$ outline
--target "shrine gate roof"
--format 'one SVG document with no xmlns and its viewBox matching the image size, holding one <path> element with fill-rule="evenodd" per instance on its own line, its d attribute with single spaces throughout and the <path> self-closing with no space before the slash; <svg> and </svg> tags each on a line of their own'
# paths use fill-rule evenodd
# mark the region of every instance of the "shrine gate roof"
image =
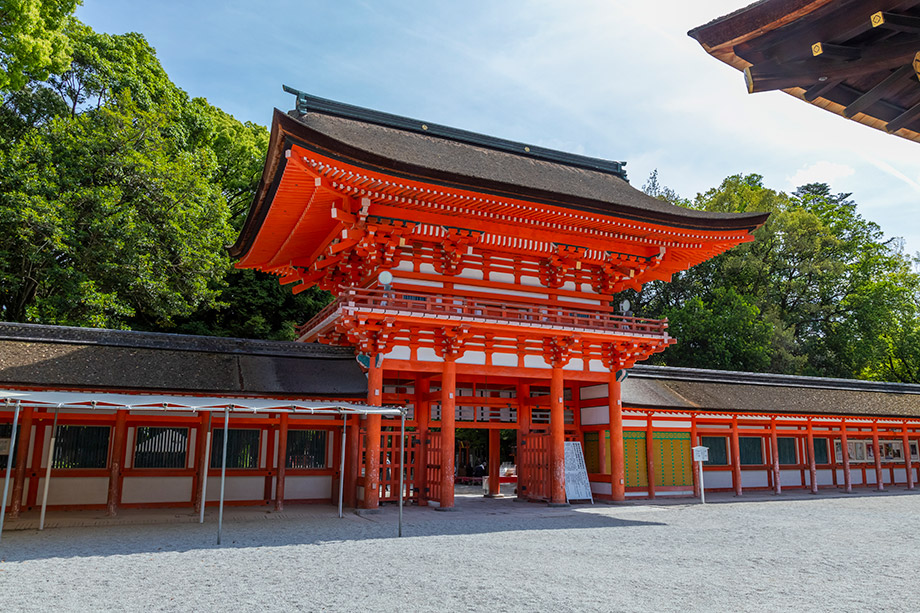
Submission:
<svg viewBox="0 0 920 613">
<path fill-rule="evenodd" d="M 233 257 L 243 257 L 252 246 L 260 230 L 282 177 L 288 151 L 295 146 L 314 152 L 348 166 L 408 181 L 513 199 L 599 215 L 655 223 L 672 227 L 719 232 L 751 231 L 767 219 L 767 213 L 721 213 L 686 209 L 653 198 L 634 188 L 625 180 L 625 163 L 581 156 L 523 144 L 331 101 L 287 89 L 298 96 L 297 109 L 286 114 L 278 110 L 274 113 L 270 145 L 262 180 L 242 232 L 230 251 Z"/>
</svg>

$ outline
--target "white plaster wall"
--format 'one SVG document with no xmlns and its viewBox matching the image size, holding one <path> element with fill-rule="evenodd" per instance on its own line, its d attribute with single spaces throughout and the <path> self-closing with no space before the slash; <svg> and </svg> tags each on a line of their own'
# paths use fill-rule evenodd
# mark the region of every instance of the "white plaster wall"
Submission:
<svg viewBox="0 0 920 613">
<path fill-rule="evenodd" d="M 404 346 L 399 346 L 395 347 L 389 352 L 385 354 L 385 358 L 407 360 L 411 358 L 411 348 Z"/>
<path fill-rule="evenodd" d="M 687 428 L 689 432 L 690 425 L 690 421 L 662 420 L 657 420 L 653 419 L 653 428 Z"/>
<path fill-rule="evenodd" d="M 530 355 L 526 355 L 524 358 L 524 366 L 530 368 L 549 369 L 550 367 L 546 362 L 541 356 Z"/>
<path fill-rule="evenodd" d="M 704 484 L 707 489 L 714 488 L 732 488 L 732 477 L 730 468 L 725 470 L 711 471 L 704 471 Z"/>
<path fill-rule="evenodd" d="M 516 354 L 500 353 L 492 353 L 492 365 L 497 366 L 516 367 L 518 364 L 518 357 Z"/>
<path fill-rule="evenodd" d="M 287 476 L 285 479 L 285 498 L 290 500 L 303 499 L 327 499 L 332 497 L 332 476 Z"/>
<path fill-rule="evenodd" d="M 57 505 L 105 504 L 107 502 L 109 481 L 107 477 L 60 477 L 56 478 L 52 477 L 49 486 L 48 505 Z M 39 492 L 43 491 L 44 480 L 42 477 L 39 481 Z M 41 503 L 41 494 L 39 494 L 37 502 Z"/>
<path fill-rule="evenodd" d="M 226 479 L 225 490 L 225 500 L 231 501 L 242 500 L 262 500 L 264 491 L 264 476 L 228 476 Z M 220 476 L 212 474 L 208 476 L 206 495 L 207 501 L 215 501 L 219 500 L 220 490 Z"/>
<path fill-rule="evenodd" d="M 573 358 L 562 370 L 576 371 L 580 371 L 584 370 L 584 361 L 580 358 Z"/>
<path fill-rule="evenodd" d="M 833 485 L 833 471 L 826 469 L 824 470 L 816 470 L 816 480 L 819 486 L 828 485 Z M 806 479 L 810 479 L 809 474 L 807 471 L 806 475 Z"/>
<path fill-rule="evenodd" d="M 123 503 L 153 503 L 166 502 L 187 503 L 192 497 L 192 491 L 193 477 L 185 476 L 183 477 L 127 477 L 123 478 L 122 499 Z"/>
<path fill-rule="evenodd" d="M 592 493 L 597 494 L 607 495 L 611 495 L 612 491 L 612 486 L 610 483 L 598 482 L 591 482 L 590 485 Z"/>
<path fill-rule="evenodd" d="M 798 470 L 780 470 L 780 485 L 784 487 L 801 486 L 802 482 L 801 472 Z M 806 477 L 806 484 L 807 482 L 807 475 Z"/>
<path fill-rule="evenodd" d="M 768 483 L 767 478 L 767 470 L 746 471 L 742 470 L 742 488 L 767 487 Z"/>
<path fill-rule="evenodd" d="M 601 407 L 581 408 L 581 423 L 584 425 L 609 424 L 609 411 L 607 406 Z"/>
<path fill-rule="evenodd" d="M 486 361 L 486 356 L 485 352 L 479 351 L 466 351 L 463 356 L 455 360 L 459 364 L 465 364 L 484 365 Z"/>
<path fill-rule="evenodd" d="M 608 385 L 602 384 L 598 385 L 587 386 L 580 388 L 580 398 L 583 400 L 602 398 L 607 398 L 608 394 Z"/>
<path fill-rule="evenodd" d="M 589 361 L 589 370 L 592 372 L 608 372 L 608 369 L 604 365 L 602 361 L 603 360 L 593 359 Z"/>
</svg>

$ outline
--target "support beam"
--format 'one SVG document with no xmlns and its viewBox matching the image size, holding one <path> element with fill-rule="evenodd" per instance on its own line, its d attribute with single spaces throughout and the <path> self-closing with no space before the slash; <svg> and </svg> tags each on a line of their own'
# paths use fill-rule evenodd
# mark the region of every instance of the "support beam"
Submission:
<svg viewBox="0 0 920 613">
<path fill-rule="evenodd" d="M 199 415 L 199 423 L 196 434 L 195 476 L 193 480 L 194 496 L 194 510 L 203 517 L 202 510 L 206 503 L 206 491 L 205 487 L 209 465 L 210 442 L 211 432 L 210 428 L 211 412 L 208 411 Z"/>
<path fill-rule="evenodd" d="M 379 507 L 379 498 L 381 439 L 381 415 L 368 415 L 366 421 L 365 474 L 364 491 L 363 509 L 375 509 Z M 368 374 L 368 398 L 367 403 L 372 406 L 380 406 L 382 401 L 383 373 L 381 356 L 371 353 Z"/>
<path fill-rule="evenodd" d="M 804 99 L 809 102 L 813 102 L 818 98 L 823 96 L 835 88 L 843 82 L 842 78 L 834 80 L 827 80 L 816 84 L 808 88 L 803 95 Z"/>
<path fill-rule="evenodd" d="M 16 401 L 14 407 L 11 436 L 11 447 L 7 456 L 7 464 L 5 472 L 3 491 L 0 501 L 0 538 L 2 538 L 3 527 L 7 509 L 7 504 L 12 464 L 10 460 L 16 450 L 17 442 L 17 429 L 19 424 L 20 406 L 20 402 Z M 7 408 L 9 405 L 9 400 L 7 400 Z"/>
<path fill-rule="evenodd" d="M 806 437 L 806 449 L 808 460 L 810 480 L 810 491 L 813 495 L 818 493 L 818 488 L 816 466 L 814 447 L 814 442 L 812 420 L 808 418 Z"/>
<path fill-rule="evenodd" d="M 441 385 L 441 436 L 442 440 L 441 477 L 441 499 L 438 509 L 447 510 L 454 508 L 454 484 L 455 450 L 456 368 L 455 357 L 445 355 Z"/>
<path fill-rule="evenodd" d="M 865 111 L 877 101 L 901 88 L 908 79 L 916 74 L 913 66 L 909 64 L 899 68 L 885 79 L 862 95 L 844 109 L 843 113 L 845 117 L 850 118 L 861 112 Z"/>
<path fill-rule="evenodd" d="M 650 412 L 647 416 L 646 439 L 647 484 L 647 490 L 649 499 L 654 499 L 656 495 L 655 482 L 654 442 L 653 423 L 652 415 Z"/>
<path fill-rule="evenodd" d="M 812 56 L 834 59 L 852 60 L 859 59 L 862 55 L 862 49 L 855 47 L 830 43 L 814 42 L 811 47 Z"/>
<path fill-rule="evenodd" d="M 732 480 L 734 492 L 736 496 L 742 496 L 742 476 L 740 460 L 740 443 L 738 429 L 738 420 L 737 416 L 733 416 L 731 426 L 731 442 L 732 464 Z"/>
<path fill-rule="evenodd" d="M 608 410 L 610 433 L 611 479 L 611 493 L 613 501 L 625 501 L 625 453 L 623 437 L 621 382 L 617 380 L 617 368 L 613 367 L 610 371 L 608 386 Z"/>
<path fill-rule="evenodd" d="M 426 376 L 417 376 L 415 384 L 415 394 L 414 415 L 416 422 L 416 435 L 418 439 L 418 445 L 416 449 L 416 477 L 415 486 L 418 496 L 418 506 L 428 506 L 428 483 L 427 458 L 429 435 L 430 409 L 430 378 Z"/>
<path fill-rule="evenodd" d="M 879 28 L 888 29 L 899 32 L 904 32 L 920 34 L 920 17 L 894 14 L 889 12 L 880 11 L 871 15 L 870 19 L 870 23 L 873 28 Z"/>
<path fill-rule="evenodd" d="M 15 456 L 16 467 L 13 479 L 12 494 L 9 513 L 11 519 L 17 519 L 21 511 L 23 494 L 28 462 L 28 450 L 31 437 L 34 411 L 32 407 L 27 407 L 22 410 L 21 422 L 18 433 L 18 441 L 16 445 Z M 9 461 L 13 456 L 12 451 L 7 457 Z"/>
<path fill-rule="evenodd" d="M 488 469 L 489 485 L 488 496 L 495 497 L 500 495 L 500 453 L 501 431 L 498 429 L 489 429 L 489 454 Z"/>
<path fill-rule="evenodd" d="M 872 443 L 874 455 L 874 460 L 876 476 L 877 491 L 884 491 L 884 486 L 881 462 L 878 428 L 877 423 L 873 423 L 872 439 Z"/>
<path fill-rule="evenodd" d="M 121 476 L 125 459 L 126 451 L 127 425 L 127 411 L 119 410 L 116 414 L 116 421 L 114 429 L 110 464 L 108 494 L 107 499 L 107 516 L 116 517 L 121 498 Z"/>
<path fill-rule="evenodd" d="M 357 495 L 357 480 L 360 463 L 360 418 L 357 414 L 348 417 L 349 424 L 346 430 L 345 453 L 346 451 L 344 482 L 343 487 L 343 505 L 351 508 L 357 508 L 358 504 Z"/>
<path fill-rule="evenodd" d="M 691 443 L 690 441 L 691 453 L 690 462 L 693 485 L 693 496 L 696 498 L 700 498 L 702 493 L 700 479 L 698 472 L 694 467 L 694 463 L 692 459 L 693 455 L 692 448 L 699 445 L 698 440 L 697 423 L 696 416 L 695 414 L 691 416 Z"/>
<path fill-rule="evenodd" d="M 905 463 L 907 486 L 907 490 L 914 490 L 914 483 L 912 462 L 907 427 L 906 422 L 902 427 L 902 444 Z"/>
<path fill-rule="evenodd" d="M 842 421 L 841 432 L 841 443 L 842 457 L 844 468 L 844 473 L 845 493 L 852 493 L 852 483 L 851 479 L 847 432 L 846 430 L 847 426 L 845 421 Z"/>
<path fill-rule="evenodd" d="M 560 365 L 554 365 L 552 369 L 550 391 L 550 459 L 551 489 L 550 504 L 562 504 L 566 503 L 565 487 L 564 434 L 564 387 L 563 370 Z"/>
<path fill-rule="evenodd" d="M 892 133 L 913 123 L 916 121 L 920 120 L 920 103 L 913 106 L 886 124 L 885 128 L 887 132 Z"/>
<path fill-rule="evenodd" d="M 275 511 L 283 511 L 284 507 L 285 483 L 286 469 L 287 447 L 289 420 L 289 414 L 285 412 L 280 414 L 280 421 L 278 431 L 278 440 L 276 456 L 276 475 L 275 498 Z"/>
<path fill-rule="evenodd" d="M 771 430 L 770 434 L 773 476 L 774 494 L 778 495 L 781 494 L 780 469 L 778 443 L 778 436 L 776 426 L 775 419 L 771 419 Z"/>
<path fill-rule="evenodd" d="M 517 413 L 517 424 L 516 455 L 515 459 L 516 463 L 517 480 L 516 497 L 520 500 L 525 500 L 527 496 L 522 487 L 525 482 L 524 474 L 526 470 L 523 460 L 523 452 L 525 441 L 530 432 L 531 420 L 531 408 L 529 404 L 530 394 L 530 384 L 518 383 L 516 387 Z"/>
</svg>

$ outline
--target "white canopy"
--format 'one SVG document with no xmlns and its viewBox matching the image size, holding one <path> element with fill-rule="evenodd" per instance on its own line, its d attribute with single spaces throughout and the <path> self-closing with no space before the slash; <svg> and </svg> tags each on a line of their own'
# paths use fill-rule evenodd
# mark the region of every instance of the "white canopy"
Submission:
<svg viewBox="0 0 920 613">
<path fill-rule="evenodd" d="M 271 413 L 344 414 L 399 416 L 407 410 L 402 407 L 382 407 L 356 403 L 294 399 L 236 397 L 207 397 L 174 395 L 124 394 L 95 392 L 63 391 L 0 390 L 0 407 L 5 400 L 10 405 L 17 401 L 24 405 L 42 405 L 59 408 L 137 410 L 192 411 L 224 411 L 228 409 L 234 413 Z"/>
<path fill-rule="evenodd" d="M 281 413 L 330 414 L 343 416 L 339 484 L 338 516 L 342 517 L 344 480 L 346 416 L 350 414 L 392 416 L 401 416 L 398 536 L 402 536 L 404 446 L 406 407 L 383 407 L 343 402 L 330 402 L 294 399 L 235 397 L 210 397 L 167 395 L 129 394 L 76 391 L 39 391 L 0 389 L 0 410 L 4 405 L 14 411 L 10 458 L 14 452 L 20 406 L 43 406 L 56 409 L 67 408 L 87 410 L 142 410 L 223 412 L 225 416 L 224 429 L 228 427 L 227 419 L 230 413 Z M 226 446 L 228 437 L 224 436 L 218 523 L 218 545 L 221 541 L 226 465 Z M 0 536 L 3 528 L 12 462 L 8 460 L 4 481 L 3 494 L 0 500 Z M 41 526 L 43 526 L 54 439 L 52 436 L 47 463 L 48 471 L 45 478 L 45 494 L 43 498 Z M 204 516 L 204 504 L 201 505 L 201 522 Z M 206 472 L 202 485 L 203 493 L 206 481 Z M 208 447 L 211 441 L 208 433 Z"/>
</svg>

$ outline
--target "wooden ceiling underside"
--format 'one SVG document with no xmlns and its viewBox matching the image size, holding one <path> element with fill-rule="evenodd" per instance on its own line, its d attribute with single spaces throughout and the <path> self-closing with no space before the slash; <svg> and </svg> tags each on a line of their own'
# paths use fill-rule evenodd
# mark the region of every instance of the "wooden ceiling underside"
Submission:
<svg viewBox="0 0 920 613">
<path fill-rule="evenodd" d="M 920 0 L 765 0 L 693 30 L 689 33 L 712 55 L 742 71 L 749 93 L 782 90 L 823 109 L 920 143 Z"/>
</svg>

